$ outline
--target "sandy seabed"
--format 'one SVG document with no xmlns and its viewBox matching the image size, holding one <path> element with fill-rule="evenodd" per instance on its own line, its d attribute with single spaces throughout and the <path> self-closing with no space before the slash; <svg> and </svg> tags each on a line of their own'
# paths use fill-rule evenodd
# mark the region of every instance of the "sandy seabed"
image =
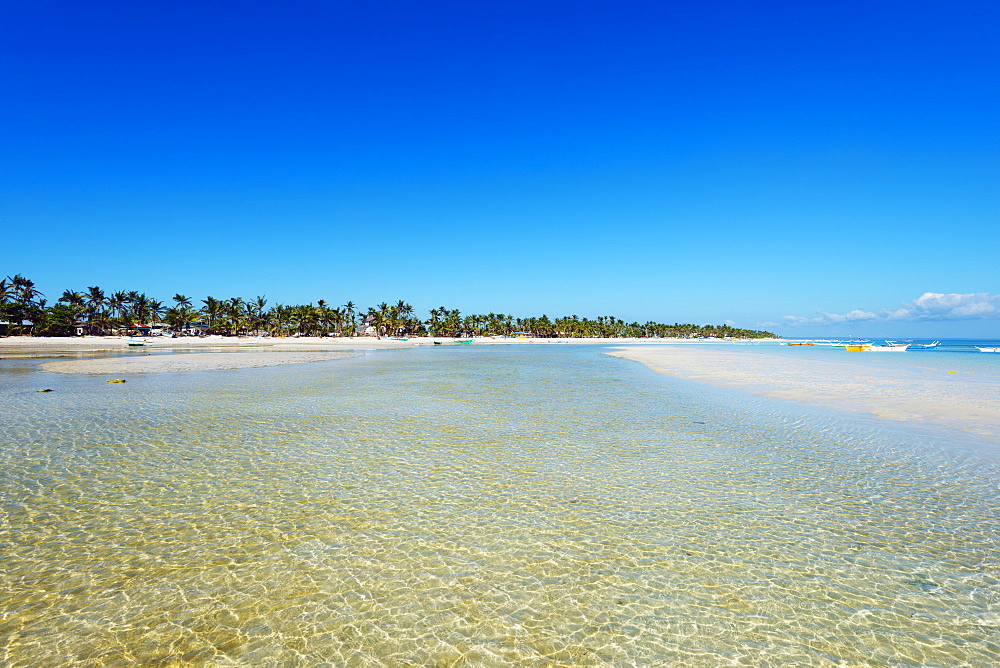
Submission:
<svg viewBox="0 0 1000 668">
<path fill-rule="evenodd" d="M 642 362 L 657 372 L 693 381 L 722 386 L 754 394 L 856 412 L 894 420 L 937 424 L 992 438 L 1000 438 L 1000 379 L 983 376 L 973 382 L 959 374 L 905 367 L 874 367 L 843 360 L 834 361 L 782 356 L 779 350 L 770 351 L 723 348 L 718 340 L 541 339 L 477 338 L 474 345 L 535 345 L 588 344 L 621 346 L 610 355 Z M 403 349 L 440 342 L 444 345 L 455 344 L 452 338 L 413 337 L 405 341 L 374 337 L 330 338 L 151 338 L 143 348 L 128 348 L 126 339 L 113 337 L 55 338 L 12 337 L 0 339 L 0 358 L 61 358 L 39 364 L 43 371 L 61 373 L 116 374 L 199 371 L 261 367 L 345 359 L 376 350 Z"/>
</svg>

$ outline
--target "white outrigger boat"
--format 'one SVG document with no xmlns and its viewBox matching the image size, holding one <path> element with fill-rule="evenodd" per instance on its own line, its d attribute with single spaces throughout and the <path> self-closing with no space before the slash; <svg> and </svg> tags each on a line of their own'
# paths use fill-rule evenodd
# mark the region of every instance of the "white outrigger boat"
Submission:
<svg viewBox="0 0 1000 668">
<path fill-rule="evenodd" d="M 884 345 L 876 345 L 869 341 L 859 340 L 848 343 L 845 347 L 846 350 L 851 351 L 880 352 L 902 352 L 908 350 L 909 344 L 905 343 L 888 342 Z"/>
<path fill-rule="evenodd" d="M 993 353 L 1000 353 L 1000 347 L 983 347 L 975 346 L 980 352 Z"/>
<path fill-rule="evenodd" d="M 893 343 L 895 344 L 877 345 L 873 345 L 868 348 L 868 351 L 875 352 L 901 352 L 905 351 L 909 348 L 909 344 L 901 343 Z"/>
</svg>

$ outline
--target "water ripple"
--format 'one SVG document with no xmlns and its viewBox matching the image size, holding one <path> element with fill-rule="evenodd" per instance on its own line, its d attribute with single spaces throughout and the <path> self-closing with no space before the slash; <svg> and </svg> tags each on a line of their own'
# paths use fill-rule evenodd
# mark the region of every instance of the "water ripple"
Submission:
<svg viewBox="0 0 1000 668">
<path fill-rule="evenodd" d="M 935 441 L 766 402 L 740 404 L 587 350 L 566 347 L 558 351 L 417 350 L 297 367 L 137 377 L 118 387 L 94 378 L 45 378 L 53 393 L 33 394 L 40 375 L 19 371 L 4 377 L 0 473 L 0 665 L 391 665 L 992 665 L 1000 662 L 1000 590 L 996 498 L 1000 470 L 992 458 Z"/>
</svg>

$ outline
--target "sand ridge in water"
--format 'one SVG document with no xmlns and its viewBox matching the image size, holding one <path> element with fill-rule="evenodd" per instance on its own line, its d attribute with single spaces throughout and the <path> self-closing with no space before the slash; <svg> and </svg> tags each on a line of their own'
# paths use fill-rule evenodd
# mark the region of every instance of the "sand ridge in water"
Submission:
<svg viewBox="0 0 1000 668">
<path fill-rule="evenodd" d="M 148 355 L 137 357 L 118 357 L 47 362 L 39 365 L 44 371 L 59 373 L 142 373 L 175 372 L 251 368 L 334 360 L 356 357 L 367 353 L 359 351 L 299 351 L 295 352 L 281 351 L 253 350 L 248 351 L 179 353 Z"/>
<path fill-rule="evenodd" d="M 690 380 L 722 386 L 761 395 L 873 415 L 884 418 L 937 424 L 988 437 L 1000 437 L 1000 379 L 987 376 L 978 376 L 974 379 L 929 369 L 866 366 L 850 360 L 832 361 L 783 356 L 777 353 L 752 352 L 703 347 L 664 347 L 623 348 L 607 354 L 641 362 L 658 372 Z"/>
</svg>

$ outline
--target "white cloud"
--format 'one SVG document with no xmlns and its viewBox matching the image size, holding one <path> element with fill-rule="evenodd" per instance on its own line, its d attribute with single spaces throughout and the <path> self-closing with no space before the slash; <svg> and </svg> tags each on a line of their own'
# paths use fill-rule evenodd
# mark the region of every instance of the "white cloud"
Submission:
<svg viewBox="0 0 1000 668">
<path fill-rule="evenodd" d="M 963 320 L 1000 318 L 1000 295 L 992 295 L 988 293 L 946 294 L 927 292 L 895 313 L 906 312 L 902 319 L 925 320 Z"/>
<path fill-rule="evenodd" d="M 784 316 L 785 324 L 793 326 L 804 326 L 879 321 L 953 321 L 991 319 L 1000 319 L 1000 295 L 985 293 L 948 294 L 927 292 L 916 299 L 895 309 L 882 309 L 876 312 L 855 309 L 844 314 L 820 312 L 816 317 Z"/>
</svg>

